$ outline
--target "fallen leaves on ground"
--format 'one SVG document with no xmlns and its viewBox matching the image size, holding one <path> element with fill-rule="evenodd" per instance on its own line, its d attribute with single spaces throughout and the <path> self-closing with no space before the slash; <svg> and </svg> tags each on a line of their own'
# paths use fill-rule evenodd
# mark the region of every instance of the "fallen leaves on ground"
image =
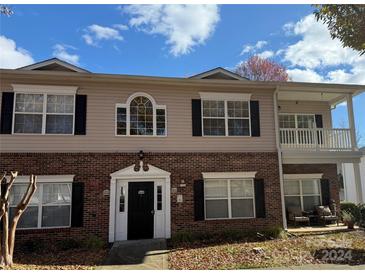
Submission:
<svg viewBox="0 0 365 274">
<path fill-rule="evenodd" d="M 71 249 L 66 251 L 57 251 L 37 253 L 20 253 L 22 252 L 15 253 L 14 264 L 12 269 L 21 270 L 85 270 L 94 269 L 95 266 L 100 265 L 107 255 L 108 249 L 93 250 L 79 249 Z"/>
<path fill-rule="evenodd" d="M 186 243 L 174 245 L 169 255 L 169 269 L 231 269 L 254 268 L 263 268 L 282 267 L 298 265 L 328 263 L 325 259 L 324 254 L 319 256 L 319 253 L 326 249 L 346 250 L 350 250 L 357 253 L 355 261 L 350 262 L 356 264 L 365 264 L 365 231 L 353 231 L 320 235 L 310 235 L 259 242 L 246 242 L 224 243 Z M 338 251 L 335 255 L 337 259 L 342 255 Z M 342 263 L 338 259 L 335 263 Z"/>
</svg>

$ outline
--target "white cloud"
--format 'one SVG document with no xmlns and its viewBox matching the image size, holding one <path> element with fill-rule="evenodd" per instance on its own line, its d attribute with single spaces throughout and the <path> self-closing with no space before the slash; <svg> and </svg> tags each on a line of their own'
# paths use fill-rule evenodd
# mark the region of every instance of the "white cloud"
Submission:
<svg viewBox="0 0 365 274">
<path fill-rule="evenodd" d="M 0 68 L 12 69 L 17 68 L 28 65 L 34 63 L 34 61 L 30 53 L 24 49 L 17 47 L 15 41 L 4 36 L 0 36 Z"/>
<path fill-rule="evenodd" d="M 289 22 L 285 24 L 284 24 L 282 28 L 285 34 L 285 35 L 289 36 L 290 34 L 291 36 L 295 25 L 293 22 Z"/>
<path fill-rule="evenodd" d="M 243 55 L 247 53 L 254 53 L 258 50 L 262 48 L 268 44 L 268 42 L 266 41 L 261 41 L 263 40 L 259 41 L 254 45 L 245 45 L 242 50 L 240 55 Z"/>
<path fill-rule="evenodd" d="M 120 34 L 119 30 L 121 30 L 122 26 L 123 25 L 116 25 L 114 26 L 118 26 L 114 28 L 101 26 L 96 24 L 92 24 L 85 29 L 84 28 L 85 34 L 82 36 L 84 40 L 88 45 L 97 46 L 101 40 L 118 40 L 122 42 L 123 38 Z"/>
<path fill-rule="evenodd" d="M 170 54 L 177 56 L 190 53 L 196 46 L 203 44 L 213 33 L 217 24 L 220 19 L 218 5 L 129 5 L 122 10 L 130 16 L 129 25 L 149 34 L 158 34 L 166 37 L 166 42 L 170 47 Z"/>
<path fill-rule="evenodd" d="M 265 51 L 262 52 L 257 54 L 257 56 L 261 57 L 259 58 L 263 58 L 265 59 L 273 57 L 275 54 L 273 51 L 269 50 Z"/>
<path fill-rule="evenodd" d="M 313 70 L 307 68 L 305 69 L 295 68 L 293 69 L 287 69 L 287 73 L 288 73 L 290 79 L 297 82 L 323 82 L 323 77 Z"/>
<path fill-rule="evenodd" d="M 53 48 L 53 56 L 70 63 L 77 65 L 79 64 L 79 56 L 76 54 L 72 54 L 67 51 L 69 49 L 73 50 L 77 49 L 69 45 L 60 44 L 56 44 Z"/>
<path fill-rule="evenodd" d="M 114 24 L 113 27 L 122 31 L 128 30 L 130 28 L 126 25 L 122 24 Z"/>
<path fill-rule="evenodd" d="M 339 83 L 350 83 L 365 84 L 365 56 L 360 56 L 358 52 L 350 48 L 344 48 L 338 39 L 332 39 L 326 25 L 321 22 L 317 22 L 313 14 L 307 16 L 295 23 L 291 23 L 284 25 L 283 29 L 290 31 L 291 35 L 300 37 L 299 41 L 296 42 L 283 49 L 278 50 L 283 54 L 283 61 L 287 62 L 290 68 L 288 72 L 292 80 L 297 81 L 322 82 Z"/>
</svg>

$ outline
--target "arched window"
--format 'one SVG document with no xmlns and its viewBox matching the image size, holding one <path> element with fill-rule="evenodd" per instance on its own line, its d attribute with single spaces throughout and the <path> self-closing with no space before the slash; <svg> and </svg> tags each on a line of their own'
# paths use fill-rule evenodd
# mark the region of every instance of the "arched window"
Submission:
<svg viewBox="0 0 365 274">
<path fill-rule="evenodd" d="M 141 93 L 136 93 L 129 98 L 126 104 L 117 104 L 116 113 L 116 135 L 122 135 L 133 136 L 137 135 L 148 136 L 166 136 L 166 106 L 157 105 L 152 97 L 147 94 Z"/>
</svg>

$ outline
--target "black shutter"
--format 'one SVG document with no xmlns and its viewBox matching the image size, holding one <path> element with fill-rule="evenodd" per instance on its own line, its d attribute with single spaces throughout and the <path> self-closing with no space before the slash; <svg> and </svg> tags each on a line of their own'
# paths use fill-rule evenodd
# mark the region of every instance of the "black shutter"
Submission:
<svg viewBox="0 0 365 274">
<path fill-rule="evenodd" d="M 201 107 L 201 100 L 199 99 L 192 99 L 192 136 L 202 136 L 202 126 Z"/>
<path fill-rule="evenodd" d="M 319 129 L 323 128 L 323 122 L 322 115 L 318 114 L 316 114 L 315 117 L 316 128 L 320 128 Z M 317 134 L 317 139 L 318 144 L 323 144 L 323 135 L 322 131 L 318 131 Z"/>
<path fill-rule="evenodd" d="M 194 219 L 195 221 L 204 220 L 204 181 L 202 180 L 195 180 L 194 183 Z"/>
<path fill-rule="evenodd" d="M 14 93 L 12 92 L 3 92 L 2 95 L 1 113 L 0 126 L 0 133 L 3 134 L 11 134 L 12 132 L 12 125 L 13 113 Z"/>
<path fill-rule="evenodd" d="M 328 179 L 321 179 L 321 189 L 322 201 L 322 205 L 329 206 L 330 204 L 331 197 L 330 192 L 330 183 Z"/>
<path fill-rule="evenodd" d="M 251 124 L 251 136 L 257 137 L 260 136 L 260 118 L 259 105 L 259 101 L 250 101 L 250 106 Z"/>
<path fill-rule="evenodd" d="M 323 122 L 322 115 L 318 114 L 315 115 L 316 128 L 323 128 Z"/>
<path fill-rule="evenodd" d="M 76 95 L 75 114 L 75 127 L 74 134 L 77 135 L 86 135 L 86 126 L 87 100 L 87 96 L 85 95 Z"/>
<path fill-rule="evenodd" d="M 71 222 L 71 226 L 74 227 L 82 227 L 83 225 L 83 213 L 84 193 L 84 184 L 82 183 L 76 182 L 72 184 L 72 203 Z"/>
<path fill-rule="evenodd" d="M 264 181 L 263 179 L 255 179 L 254 182 L 255 200 L 256 218 L 264 218 L 266 217 L 265 202 Z"/>
</svg>

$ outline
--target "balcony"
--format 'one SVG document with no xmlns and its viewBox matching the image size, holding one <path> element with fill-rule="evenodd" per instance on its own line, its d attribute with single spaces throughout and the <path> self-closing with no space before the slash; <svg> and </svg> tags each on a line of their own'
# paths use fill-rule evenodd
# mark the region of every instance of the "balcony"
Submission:
<svg viewBox="0 0 365 274">
<path fill-rule="evenodd" d="M 299 128 L 280 128 L 280 142 L 282 150 L 292 150 L 315 151 L 349 151 L 353 150 L 351 139 L 351 134 L 350 129 L 327 129 L 323 128 L 319 129 Z"/>
</svg>

